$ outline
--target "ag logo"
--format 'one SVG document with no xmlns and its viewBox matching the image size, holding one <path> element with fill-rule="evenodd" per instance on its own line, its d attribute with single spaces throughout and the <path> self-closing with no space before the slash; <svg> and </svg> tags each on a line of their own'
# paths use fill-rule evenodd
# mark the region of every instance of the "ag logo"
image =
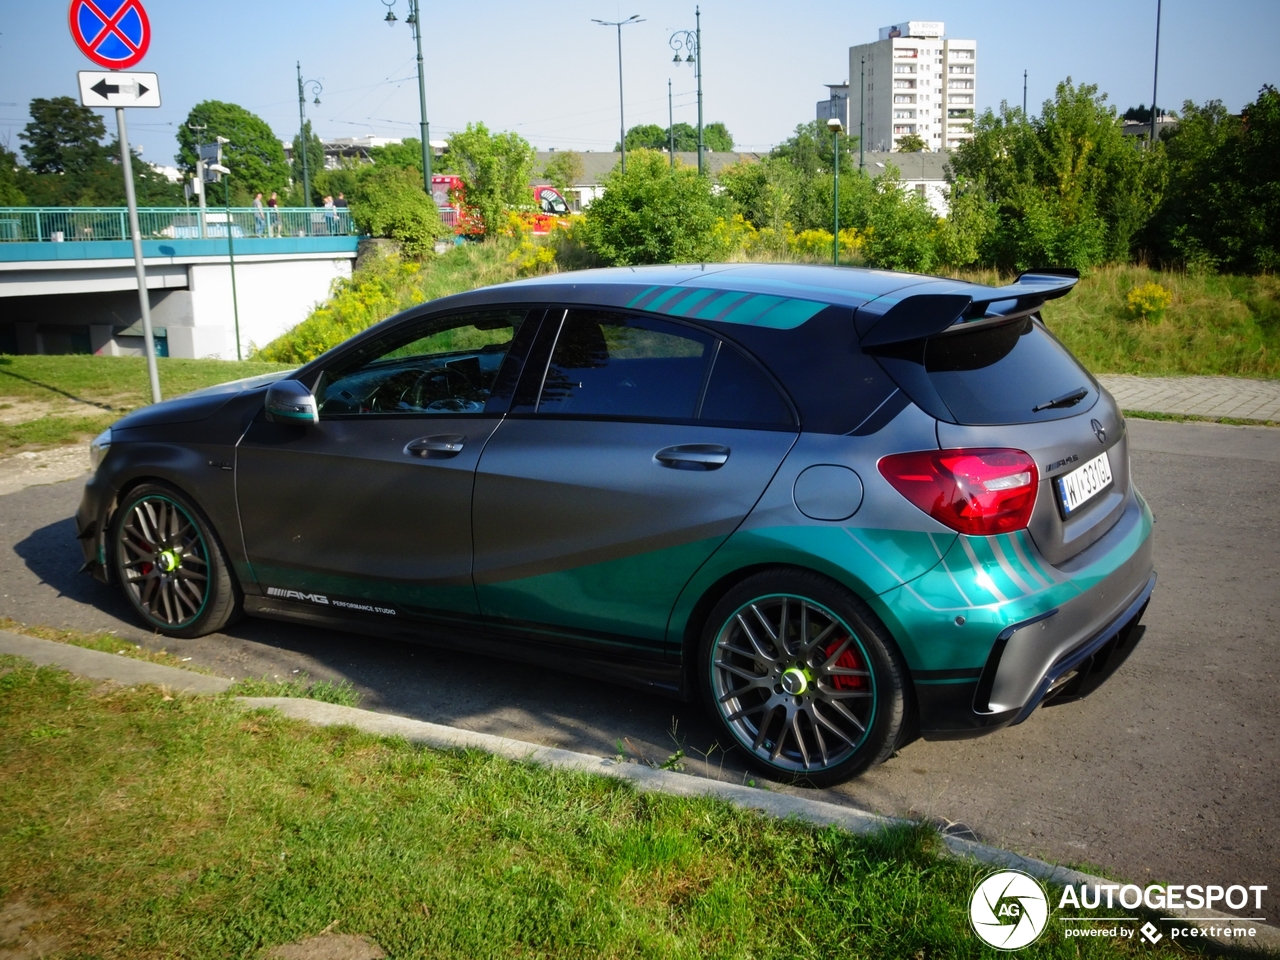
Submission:
<svg viewBox="0 0 1280 960">
<path fill-rule="evenodd" d="M 1049 912 L 1047 896 L 1037 881 L 1028 875 L 1019 871 L 1009 870 L 996 873 L 981 881 L 973 892 L 970 903 L 970 918 L 975 933 L 988 945 L 1005 950 L 1015 950 L 1029 945 L 1038 938 L 1045 928 Z"/>
</svg>

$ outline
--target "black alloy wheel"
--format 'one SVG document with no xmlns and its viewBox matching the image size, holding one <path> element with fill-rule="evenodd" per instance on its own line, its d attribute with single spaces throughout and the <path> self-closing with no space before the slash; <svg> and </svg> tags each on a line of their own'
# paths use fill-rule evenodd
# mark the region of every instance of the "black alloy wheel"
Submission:
<svg viewBox="0 0 1280 960">
<path fill-rule="evenodd" d="M 130 491 L 117 510 L 112 523 L 110 540 L 114 571 L 131 604 L 153 629 L 170 637 L 191 638 L 214 632 L 232 621 L 240 611 L 240 595 L 221 546 L 202 513 L 184 495 L 167 486 L 146 483 Z"/>
<path fill-rule="evenodd" d="M 905 724 L 907 671 L 890 636 L 864 602 L 843 587 L 819 575 L 798 570 L 784 569 L 756 573 L 734 588 L 714 607 L 704 631 L 699 663 L 704 696 L 714 720 L 755 766 L 780 779 L 823 787 L 847 780 L 891 755 Z"/>
</svg>

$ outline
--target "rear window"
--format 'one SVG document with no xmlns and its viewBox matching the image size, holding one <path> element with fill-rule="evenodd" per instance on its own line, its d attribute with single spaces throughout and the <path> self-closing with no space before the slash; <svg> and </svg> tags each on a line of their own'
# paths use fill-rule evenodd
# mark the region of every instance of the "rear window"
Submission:
<svg viewBox="0 0 1280 960">
<path fill-rule="evenodd" d="M 925 347 L 924 368 L 935 389 L 958 423 L 977 425 L 1034 422 L 1065 418 L 1090 409 L 1098 397 L 1092 380 L 1070 353 L 1043 326 L 1029 317 L 1020 320 L 967 332 L 946 334 L 930 338 Z M 1055 407 L 1045 405 L 1083 390 L 1084 394 L 1077 402 Z"/>
</svg>

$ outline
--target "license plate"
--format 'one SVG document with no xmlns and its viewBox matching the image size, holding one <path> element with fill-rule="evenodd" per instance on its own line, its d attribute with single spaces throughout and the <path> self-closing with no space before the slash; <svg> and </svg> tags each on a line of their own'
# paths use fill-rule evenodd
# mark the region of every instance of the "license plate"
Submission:
<svg viewBox="0 0 1280 960">
<path fill-rule="evenodd" d="M 1071 472 L 1056 479 L 1060 499 L 1064 515 L 1069 515 L 1086 503 L 1111 484 L 1112 476 L 1108 455 L 1104 452 Z"/>
</svg>

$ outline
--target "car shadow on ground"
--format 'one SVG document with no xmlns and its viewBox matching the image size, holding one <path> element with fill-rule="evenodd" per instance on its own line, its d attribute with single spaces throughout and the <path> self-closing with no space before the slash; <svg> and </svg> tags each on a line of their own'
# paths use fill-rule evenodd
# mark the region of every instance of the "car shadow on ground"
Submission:
<svg viewBox="0 0 1280 960">
<path fill-rule="evenodd" d="M 146 631 L 117 586 L 103 584 L 80 570 L 82 562 L 72 518 L 40 526 L 12 547 L 34 576 L 57 593 L 60 602 L 70 601 L 83 608 L 74 620 L 81 631 L 110 630 L 151 650 L 165 650 L 221 675 L 286 680 L 301 674 L 317 680 L 347 681 L 357 690 L 363 708 L 603 756 L 621 755 L 634 761 L 661 765 L 683 750 L 686 771 L 740 781 L 751 777 L 739 752 L 724 750 L 701 706 L 544 666 L 447 648 L 246 616 L 219 633 L 193 640 L 177 640 Z M 70 626 L 65 616 L 42 622 L 50 626 Z"/>
</svg>

